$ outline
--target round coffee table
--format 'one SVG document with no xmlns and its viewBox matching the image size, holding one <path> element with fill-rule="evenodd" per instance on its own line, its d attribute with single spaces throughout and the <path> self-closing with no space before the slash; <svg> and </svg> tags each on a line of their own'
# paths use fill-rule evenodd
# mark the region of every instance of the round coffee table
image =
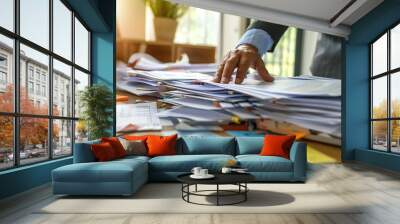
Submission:
<svg viewBox="0 0 400 224">
<path fill-rule="evenodd" d="M 255 180 L 254 176 L 250 174 L 236 173 L 223 174 L 221 173 L 213 174 L 215 177 L 211 179 L 194 179 L 190 177 L 191 173 L 188 174 L 183 174 L 178 176 L 176 179 L 182 183 L 182 199 L 189 203 L 201 205 L 215 205 L 219 206 L 228 205 L 232 205 L 244 202 L 247 200 L 247 193 L 249 190 L 246 184 Z M 197 203 L 190 200 L 190 196 L 216 197 L 216 204 L 209 204 Z M 234 202 L 226 203 L 221 202 L 221 197 L 232 197 L 234 196 L 240 196 L 240 199 Z M 213 190 L 198 190 L 197 185 L 215 185 L 217 189 Z M 237 190 L 228 190 L 220 189 L 220 185 L 234 185 L 238 186 Z M 193 191 L 190 190 L 190 186 L 195 186 L 195 190 Z M 214 192 L 216 194 L 205 194 L 210 192 Z"/>
</svg>

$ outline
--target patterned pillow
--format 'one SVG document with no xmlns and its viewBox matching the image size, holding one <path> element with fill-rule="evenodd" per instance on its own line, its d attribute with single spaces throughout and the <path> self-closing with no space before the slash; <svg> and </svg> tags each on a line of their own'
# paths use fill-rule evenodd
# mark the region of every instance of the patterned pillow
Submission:
<svg viewBox="0 0 400 224">
<path fill-rule="evenodd" d="M 120 141 L 126 151 L 126 154 L 129 155 L 146 156 L 147 154 L 147 149 L 144 141 L 140 140 L 127 140 L 123 138 L 119 138 Z"/>
</svg>

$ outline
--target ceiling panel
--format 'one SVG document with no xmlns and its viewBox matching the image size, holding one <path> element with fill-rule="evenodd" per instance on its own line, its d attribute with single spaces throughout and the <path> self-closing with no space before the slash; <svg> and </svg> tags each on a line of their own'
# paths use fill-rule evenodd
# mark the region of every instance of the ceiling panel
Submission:
<svg viewBox="0 0 400 224">
<path fill-rule="evenodd" d="M 233 2 L 241 4 L 245 3 L 246 4 L 258 7 L 262 7 L 268 9 L 272 9 L 284 12 L 286 12 L 298 15 L 310 17 L 318 19 L 322 19 L 328 21 L 338 12 L 352 0 L 252 0 L 248 1 L 238 0 L 226 0 Z"/>
<path fill-rule="evenodd" d="M 347 37 L 351 31 L 351 25 L 382 2 L 384 0 L 246 0 L 248 1 L 240 0 L 171 0 L 171 1 L 197 7 L 221 12 L 270 22 L 304 29 L 338 36 Z"/>
</svg>

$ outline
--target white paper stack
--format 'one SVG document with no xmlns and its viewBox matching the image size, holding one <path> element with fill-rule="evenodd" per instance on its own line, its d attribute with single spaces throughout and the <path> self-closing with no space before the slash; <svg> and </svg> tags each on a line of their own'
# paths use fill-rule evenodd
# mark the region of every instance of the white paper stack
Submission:
<svg viewBox="0 0 400 224">
<path fill-rule="evenodd" d="M 212 76 L 200 73 L 184 71 L 149 71 L 155 67 L 148 66 L 146 71 L 132 69 L 126 72 L 127 76 L 117 85 L 137 95 L 159 94 L 160 100 L 175 106 L 172 109 L 161 111 L 157 115 L 162 118 L 183 120 L 189 124 L 203 125 L 207 123 L 227 123 L 238 119 L 242 120 L 271 119 L 276 121 L 287 122 L 310 130 L 327 134 L 336 137 L 340 137 L 341 117 L 341 84 L 340 80 L 315 77 L 311 76 L 300 76 L 289 78 L 276 77 L 274 82 L 269 83 L 256 79 L 254 75 L 250 75 L 242 84 L 225 84 L 211 82 Z"/>
<path fill-rule="evenodd" d="M 157 107 L 155 101 L 150 103 L 125 104 L 118 104 L 116 108 L 116 118 L 117 116 L 116 128 L 118 132 L 146 131 L 151 130 L 161 130 L 162 126 L 159 118 L 157 115 Z"/>
</svg>

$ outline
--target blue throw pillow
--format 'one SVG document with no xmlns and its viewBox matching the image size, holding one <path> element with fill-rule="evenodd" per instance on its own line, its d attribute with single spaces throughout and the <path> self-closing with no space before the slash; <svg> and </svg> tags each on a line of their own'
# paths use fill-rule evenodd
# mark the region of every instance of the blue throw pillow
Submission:
<svg viewBox="0 0 400 224">
<path fill-rule="evenodd" d="M 191 155 L 202 154 L 219 154 L 234 155 L 235 151 L 235 143 L 233 137 L 226 137 L 204 136 L 185 136 L 180 139 L 179 145 L 179 150 L 181 154 L 187 154 Z"/>
<path fill-rule="evenodd" d="M 260 153 L 263 146 L 264 141 L 264 137 L 237 137 L 236 140 L 236 153 L 237 155 L 252 154 L 258 154 Z"/>
</svg>

